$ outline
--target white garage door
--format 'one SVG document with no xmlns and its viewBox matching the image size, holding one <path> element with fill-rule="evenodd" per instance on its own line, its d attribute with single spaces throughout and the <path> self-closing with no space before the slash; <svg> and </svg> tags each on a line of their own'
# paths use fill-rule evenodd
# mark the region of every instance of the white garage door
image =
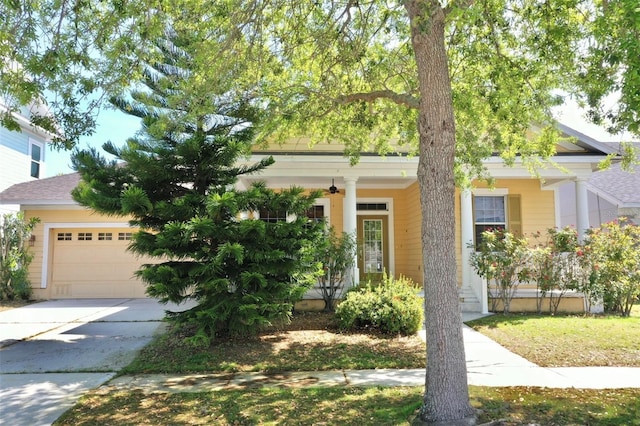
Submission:
<svg viewBox="0 0 640 426">
<path fill-rule="evenodd" d="M 130 298 L 145 297 L 145 285 L 133 275 L 142 263 L 149 263 L 147 259 L 141 258 L 127 250 L 131 237 L 131 229 L 125 228 L 117 229 L 86 228 L 88 229 L 53 229 L 53 246 L 51 264 L 52 298 Z"/>
</svg>

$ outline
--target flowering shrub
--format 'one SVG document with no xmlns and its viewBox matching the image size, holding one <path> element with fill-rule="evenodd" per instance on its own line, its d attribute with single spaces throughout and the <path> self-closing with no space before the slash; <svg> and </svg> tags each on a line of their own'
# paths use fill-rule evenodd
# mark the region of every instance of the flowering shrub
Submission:
<svg viewBox="0 0 640 426">
<path fill-rule="evenodd" d="M 632 307 L 640 295 L 640 226 L 627 223 L 623 220 L 615 221 L 603 225 L 598 229 L 593 229 L 589 232 L 585 247 L 588 252 L 591 269 L 590 279 L 598 284 L 602 289 L 605 310 L 621 312 L 623 316 L 629 316 Z"/>
<path fill-rule="evenodd" d="M 542 302 L 547 296 L 549 301 L 549 310 L 552 314 L 556 314 L 562 298 L 568 291 L 577 290 L 580 286 L 583 279 L 583 274 L 579 258 L 583 255 L 583 251 L 579 243 L 576 230 L 569 227 L 560 229 L 552 228 L 547 230 L 547 239 L 543 245 L 531 249 L 531 279 L 536 282 L 538 291 L 537 298 L 537 306 L 538 312 L 542 312 Z"/>
<path fill-rule="evenodd" d="M 529 280 L 528 260 L 530 256 L 528 248 L 528 242 L 526 238 L 519 238 L 512 234 L 500 229 L 483 231 L 482 240 L 478 246 L 477 251 L 471 254 L 470 262 L 479 275 L 487 280 L 489 297 L 492 301 L 492 311 L 496 310 L 498 301 L 502 301 L 504 313 L 509 313 L 511 302 L 519 284 Z"/>
<path fill-rule="evenodd" d="M 615 221 L 590 230 L 585 243 L 580 243 L 573 228 L 548 229 L 545 243 L 530 248 L 527 238 L 518 238 L 507 232 L 498 230 L 483 233 L 483 240 L 476 253 L 471 255 L 471 263 L 478 274 L 487 280 L 489 295 L 492 299 L 492 310 L 496 310 L 496 300 L 502 300 L 505 313 L 509 312 L 509 304 L 520 282 L 535 282 L 537 286 L 537 310 L 542 312 L 542 301 L 548 296 L 550 313 L 556 313 L 562 297 L 569 291 L 576 290 L 584 294 L 587 313 L 595 303 L 604 302 L 605 310 L 629 315 L 632 307 L 640 296 L 640 226 L 622 222 Z"/>
</svg>

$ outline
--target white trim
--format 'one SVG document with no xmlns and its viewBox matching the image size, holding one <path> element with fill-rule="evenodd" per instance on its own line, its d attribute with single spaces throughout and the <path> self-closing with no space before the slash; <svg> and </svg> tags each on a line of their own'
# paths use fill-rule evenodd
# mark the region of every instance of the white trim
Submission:
<svg viewBox="0 0 640 426">
<path fill-rule="evenodd" d="M 557 186 L 553 188 L 554 200 L 554 211 L 555 225 L 556 229 L 561 227 L 562 217 L 561 212 L 561 208 L 560 203 L 561 205 L 560 194 L 560 188 Z"/>
<path fill-rule="evenodd" d="M 132 228 L 128 223 L 114 222 L 115 223 L 96 222 L 91 222 L 83 223 L 79 222 L 69 223 L 57 223 L 45 223 L 44 226 L 42 264 L 41 279 L 40 288 L 43 289 L 47 288 L 49 249 L 50 240 L 49 236 L 52 229 L 66 229 L 89 228 Z"/>
<path fill-rule="evenodd" d="M 330 215 L 331 201 L 329 198 L 323 197 L 324 198 L 319 198 L 315 200 L 314 205 L 320 205 L 323 207 L 324 215 L 325 220 L 328 227 L 331 226 L 330 221 Z"/>
<path fill-rule="evenodd" d="M 51 132 L 33 124 L 30 120 L 19 112 L 12 111 L 11 114 L 12 116 L 21 127 L 21 132 L 27 132 L 36 136 L 45 138 L 46 143 L 50 142 L 57 135 Z M 0 112 L 6 112 L 10 110 L 5 104 L 0 103 Z M 51 115 L 48 112 L 47 115 Z"/>
<path fill-rule="evenodd" d="M 504 227 L 508 232 L 509 216 L 509 207 L 507 198 L 508 194 L 508 188 L 497 188 L 493 189 L 483 188 L 473 189 L 473 193 L 472 200 L 476 197 L 502 197 L 504 200 Z M 476 226 L 484 224 L 485 225 L 497 225 L 503 222 L 485 223 L 477 223 L 476 218 L 475 203 L 472 208 L 473 232 L 473 241 L 476 245 Z"/>
<path fill-rule="evenodd" d="M 356 216 L 365 216 L 369 215 L 386 216 L 388 217 L 388 231 L 389 269 L 388 274 L 395 277 L 395 236 L 394 207 L 393 198 L 364 197 L 358 197 L 356 200 L 356 204 L 361 203 L 386 203 L 388 207 L 388 211 L 358 211 L 356 208 Z"/>
<path fill-rule="evenodd" d="M 493 189 L 485 188 L 473 188 L 472 191 L 473 196 L 505 196 L 509 194 L 509 192 L 508 188 L 497 188 Z"/>
</svg>

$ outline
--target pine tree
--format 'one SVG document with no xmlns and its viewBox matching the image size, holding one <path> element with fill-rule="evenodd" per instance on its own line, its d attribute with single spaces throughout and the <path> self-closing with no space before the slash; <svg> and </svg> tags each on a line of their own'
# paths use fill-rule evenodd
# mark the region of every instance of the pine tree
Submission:
<svg viewBox="0 0 640 426">
<path fill-rule="evenodd" d="M 258 117 L 254 107 L 236 97 L 193 92 L 189 76 L 189 44 L 174 34 L 156 44 L 160 60 L 148 63 L 143 72 L 142 89 L 131 92 L 131 99 L 117 98 L 112 101 L 119 109 L 142 119 L 143 130 L 119 149 L 111 141 L 102 147 L 116 159 L 108 161 L 94 149 L 75 152 L 72 160 L 83 181 L 73 192 L 74 198 L 80 203 L 104 214 L 128 216 L 132 226 L 139 228 L 130 246 L 132 252 L 157 258 L 159 263 L 144 264 L 136 274 L 147 284 L 147 293 L 163 302 L 181 303 L 191 299 L 197 301 L 197 307 L 170 315 L 179 322 L 196 325 L 193 340 L 205 344 L 218 335 L 253 333 L 262 326 L 288 319 L 295 303 L 316 280 L 321 270 L 313 258 L 314 241 L 321 235 L 321 224 L 307 220 L 306 214 L 319 194 L 305 194 L 300 187 L 275 191 L 258 182 L 244 192 L 233 188 L 238 176 L 259 171 L 272 163 L 271 157 L 249 166 L 236 166 L 241 156 L 250 152 L 254 124 Z"/>
</svg>

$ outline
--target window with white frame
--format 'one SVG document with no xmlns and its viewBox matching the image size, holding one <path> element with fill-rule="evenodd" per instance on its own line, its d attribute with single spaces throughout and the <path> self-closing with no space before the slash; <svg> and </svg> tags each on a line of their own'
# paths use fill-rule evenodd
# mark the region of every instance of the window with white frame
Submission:
<svg viewBox="0 0 640 426">
<path fill-rule="evenodd" d="M 265 222 L 271 223 L 284 222 L 288 221 L 288 215 L 286 211 L 272 211 L 262 207 L 259 211 L 259 219 Z"/>
<path fill-rule="evenodd" d="M 481 195 L 474 197 L 474 224 L 475 242 L 477 246 L 482 240 L 482 233 L 487 230 L 496 229 L 506 230 L 507 225 L 506 202 L 506 196 L 502 195 L 494 196 Z"/>
<path fill-rule="evenodd" d="M 324 221 L 325 219 L 325 212 L 324 205 L 320 204 L 316 204 L 306 212 L 306 216 L 310 221 L 317 222 Z"/>
<path fill-rule="evenodd" d="M 30 176 L 34 178 L 41 178 L 41 171 L 44 158 L 44 145 L 41 143 L 33 140 L 29 140 L 30 169 Z"/>
<path fill-rule="evenodd" d="M 269 223 L 286 222 L 291 222 L 296 220 L 296 215 L 283 211 L 272 211 L 263 207 L 256 211 L 250 212 L 244 212 L 240 215 L 240 219 L 258 219 Z M 328 224 L 329 222 L 329 202 L 325 199 L 319 199 L 310 209 L 305 212 L 302 216 L 307 218 L 308 221 L 319 222 L 323 221 Z"/>
</svg>

